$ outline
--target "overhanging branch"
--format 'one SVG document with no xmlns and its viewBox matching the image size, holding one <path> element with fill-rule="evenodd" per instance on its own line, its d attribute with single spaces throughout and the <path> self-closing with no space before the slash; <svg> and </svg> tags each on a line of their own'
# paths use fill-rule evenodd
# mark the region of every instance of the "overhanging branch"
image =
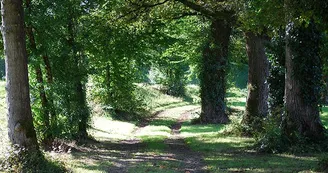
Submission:
<svg viewBox="0 0 328 173">
<path fill-rule="evenodd" d="M 205 16 L 210 18 L 221 19 L 231 19 L 233 16 L 233 12 L 231 11 L 227 11 L 225 10 L 219 11 L 202 6 L 196 3 L 192 2 L 188 0 L 174 0 L 181 3 L 193 10 L 198 12 Z"/>
<path fill-rule="evenodd" d="M 128 2 L 132 5 L 136 7 L 135 9 L 131 10 L 124 14 L 118 17 L 117 19 L 120 19 L 125 17 L 131 14 L 135 14 L 139 12 L 143 13 L 149 9 L 154 7 L 162 5 L 168 2 L 170 0 L 164 0 L 164 1 L 152 4 L 146 3 L 137 3 L 130 1 Z M 132 17 L 135 18 L 137 18 L 137 16 Z"/>
</svg>

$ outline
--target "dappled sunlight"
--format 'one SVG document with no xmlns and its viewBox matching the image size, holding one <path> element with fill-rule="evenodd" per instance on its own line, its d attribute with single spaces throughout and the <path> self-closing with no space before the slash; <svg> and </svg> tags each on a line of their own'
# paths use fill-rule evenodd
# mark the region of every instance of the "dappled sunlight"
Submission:
<svg viewBox="0 0 328 173">
<path fill-rule="evenodd" d="M 183 126 L 182 125 L 181 132 L 181 136 L 186 137 L 194 137 L 204 135 L 214 135 L 218 133 L 224 126 L 225 125 L 193 125 L 187 124 Z"/>
<path fill-rule="evenodd" d="M 195 110 L 199 108 L 199 105 L 186 105 L 188 106 L 183 106 L 172 108 L 168 110 L 157 115 L 158 118 L 173 119 L 178 120 L 180 118 L 181 114 L 187 112 L 185 111 Z"/>
<path fill-rule="evenodd" d="M 69 154 L 65 153 L 51 153 L 52 157 L 59 160 L 63 161 L 66 167 L 74 172 L 97 172 L 135 172 L 137 168 L 137 172 L 148 172 L 155 171 L 159 169 L 163 170 L 165 172 L 182 172 L 181 164 L 184 164 L 185 160 L 183 160 L 174 153 L 170 151 L 163 148 L 159 148 L 155 151 L 151 151 L 155 146 L 151 145 L 158 145 L 160 141 L 162 143 L 164 142 L 160 140 L 148 140 L 147 142 L 143 143 L 138 142 L 134 143 L 130 143 L 126 144 L 118 142 L 99 142 L 91 143 L 86 146 L 78 147 L 79 152 L 73 152 Z"/>
<path fill-rule="evenodd" d="M 170 137 L 171 134 L 170 133 L 171 131 L 169 127 L 165 126 L 156 126 L 151 125 L 147 126 L 137 131 L 135 135 L 136 137 L 147 136 L 151 137 L 152 136 L 159 136 L 168 137 L 166 138 Z"/>
<path fill-rule="evenodd" d="M 110 119 L 103 117 L 94 117 L 93 120 L 93 125 L 91 129 L 89 130 L 91 135 L 95 138 L 99 140 L 103 140 L 107 139 L 108 140 L 113 139 L 120 140 L 129 139 L 133 136 L 131 136 L 136 129 L 136 125 L 131 123 L 119 121 L 110 120 Z"/>
<path fill-rule="evenodd" d="M 246 110 L 245 109 L 246 103 L 247 92 L 246 90 L 242 90 L 237 88 L 229 88 L 226 95 L 227 105 L 232 108 L 235 109 L 242 111 Z"/>
<path fill-rule="evenodd" d="M 325 107 L 322 107 L 321 118 L 322 122 L 326 129 L 328 128 L 328 107 L 327 106 L 323 106 Z"/>
<path fill-rule="evenodd" d="M 237 152 L 232 155 L 224 155 L 221 153 L 216 153 L 211 156 L 204 158 L 209 165 L 211 172 L 229 172 L 233 170 L 245 171 L 258 172 L 296 172 L 308 170 L 308 171 L 312 170 L 315 166 L 316 160 L 306 160 L 292 157 L 290 158 L 282 157 L 278 155 L 264 154 L 259 154 L 255 153 L 253 154 L 249 154 L 242 152 Z"/>
</svg>

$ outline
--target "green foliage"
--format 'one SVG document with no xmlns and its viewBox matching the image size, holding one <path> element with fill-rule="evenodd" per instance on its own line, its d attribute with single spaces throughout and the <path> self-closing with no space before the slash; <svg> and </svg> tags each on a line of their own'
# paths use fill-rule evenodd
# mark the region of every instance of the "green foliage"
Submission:
<svg viewBox="0 0 328 173">
<path fill-rule="evenodd" d="M 263 122 L 263 131 L 257 134 L 256 135 L 256 143 L 255 145 L 258 151 L 262 152 L 271 153 L 277 153 L 281 152 L 286 151 L 287 147 L 288 147 L 282 138 L 282 131 L 280 127 L 280 124 L 279 117 L 273 116 L 268 116 Z"/>
<path fill-rule="evenodd" d="M 164 89 L 164 92 L 169 95 L 180 97 L 184 96 L 185 94 L 185 86 L 187 82 L 186 75 L 187 72 L 189 68 L 188 65 L 184 60 L 180 60 L 180 61 L 176 58 L 167 58 L 166 62 L 160 63 L 160 64 L 158 68 L 159 73 L 158 73 L 154 76 L 156 83 L 163 85 Z"/>
<path fill-rule="evenodd" d="M 244 0 L 240 2 L 240 4 L 241 8 L 238 20 L 242 23 L 241 27 L 242 27 L 244 31 L 252 31 L 258 33 L 263 33 L 271 35 L 272 32 L 282 25 L 284 25 L 284 1 L 282 0 Z"/>
<path fill-rule="evenodd" d="M 85 85 L 87 81 L 87 75 L 88 57 L 85 50 L 84 39 L 82 32 L 86 26 L 82 24 L 81 18 L 88 13 L 86 9 L 91 9 L 90 3 L 82 6 L 80 1 L 62 1 L 60 2 L 32 0 L 29 8 L 26 12 L 26 22 L 28 26 L 32 27 L 33 33 L 35 40 L 36 48 L 30 47 L 32 43 L 29 42 L 30 76 L 30 81 L 32 97 L 32 106 L 36 130 L 41 141 L 51 136 L 51 138 L 79 138 L 82 129 L 88 122 L 89 116 L 89 112 L 85 98 Z M 43 85 L 48 101 L 48 105 L 44 108 L 41 102 L 39 94 L 40 90 L 39 85 Z M 37 80 L 34 71 L 34 67 L 40 65 L 43 75 L 43 83 Z M 50 109 L 51 115 L 43 115 L 43 109 Z M 45 126 L 47 117 L 50 121 L 49 127 Z M 47 57 L 50 63 L 47 63 L 42 57 Z M 61 3 L 60 7 L 55 4 Z"/>
<path fill-rule="evenodd" d="M 246 52 L 245 39 L 243 34 L 240 30 L 236 29 L 235 29 L 232 34 L 230 43 L 229 48 L 229 52 L 227 72 L 228 72 L 227 77 L 227 86 L 230 87 L 236 87 L 242 89 L 247 87 L 248 72 L 248 68 L 247 64 L 248 62 L 248 58 Z"/>
<path fill-rule="evenodd" d="M 270 88 L 269 93 L 269 99 L 270 113 L 274 116 L 281 116 L 282 110 L 284 106 L 285 76 L 285 41 L 284 30 L 280 28 L 280 31 L 271 39 L 271 43 L 267 45 L 268 51 L 267 53 L 269 58 L 270 64 L 270 74 L 268 78 L 269 88 Z"/>
<path fill-rule="evenodd" d="M 256 141 L 255 146 L 259 152 L 274 153 L 281 153 L 285 152 L 297 154 L 303 153 L 316 152 L 320 152 L 327 151 L 328 147 L 327 145 L 327 141 L 323 140 L 324 141 L 317 141 L 313 142 L 308 138 L 298 134 L 294 135 L 294 140 L 299 142 L 290 145 L 291 141 L 283 134 L 281 126 L 281 118 L 276 116 L 268 116 L 264 122 L 263 127 L 263 131 L 255 136 Z"/>
<path fill-rule="evenodd" d="M 324 155 L 320 157 L 319 156 L 319 161 L 317 169 L 317 171 L 323 172 L 327 172 L 328 168 L 328 157 L 326 154 Z"/>
</svg>

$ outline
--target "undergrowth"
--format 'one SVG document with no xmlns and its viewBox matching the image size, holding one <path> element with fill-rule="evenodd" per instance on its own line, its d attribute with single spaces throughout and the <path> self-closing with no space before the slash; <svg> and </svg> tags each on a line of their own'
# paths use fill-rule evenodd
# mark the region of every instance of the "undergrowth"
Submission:
<svg viewBox="0 0 328 173">
<path fill-rule="evenodd" d="M 37 173 L 54 172 L 59 173 L 70 172 L 64 168 L 61 163 L 45 158 L 42 152 L 38 151 L 30 151 L 23 148 L 20 148 L 16 146 L 12 146 L 14 147 L 9 148 L 8 152 L 6 153 L 5 158 L 1 161 L 0 170 L 8 172 L 16 172 L 33 173 Z"/>
</svg>

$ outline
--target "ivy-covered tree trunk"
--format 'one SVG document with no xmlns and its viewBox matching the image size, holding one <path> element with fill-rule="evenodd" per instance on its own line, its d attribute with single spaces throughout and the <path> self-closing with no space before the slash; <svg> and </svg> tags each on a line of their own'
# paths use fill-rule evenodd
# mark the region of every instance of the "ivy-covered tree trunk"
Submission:
<svg viewBox="0 0 328 173">
<path fill-rule="evenodd" d="M 83 56 L 79 55 L 78 56 L 77 44 L 76 46 L 75 35 L 74 22 L 73 15 L 74 17 L 73 13 L 69 19 L 68 28 L 69 39 L 68 42 L 72 50 L 73 62 L 73 68 L 76 70 L 72 72 L 75 73 L 73 81 L 75 89 L 75 93 L 74 102 L 76 108 L 75 112 L 77 113 L 76 116 L 78 123 L 78 130 L 76 136 L 79 139 L 84 139 L 88 137 L 87 130 L 89 118 L 89 112 L 86 100 L 85 82 L 83 82 L 84 77 L 85 77 L 82 71 L 82 61 L 80 58 Z"/>
<path fill-rule="evenodd" d="M 256 34 L 252 32 L 245 32 L 246 40 L 246 46 L 249 64 L 248 79 L 248 93 L 246 105 L 246 109 L 245 114 L 243 118 L 242 123 L 250 128 L 252 132 L 261 130 L 262 119 L 267 115 L 268 111 L 268 86 L 267 79 L 269 71 L 269 64 L 268 59 L 265 53 L 265 43 L 266 41 L 264 36 Z"/>
<path fill-rule="evenodd" d="M 201 65 L 200 81 L 201 91 L 201 110 L 202 108 L 200 119 L 202 123 L 228 123 L 229 119 L 225 112 L 226 108 L 225 99 L 226 87 L 226 83 L 225 79 L 226 75 L 226 70 L 228 54 L 228 49 L 232 27 L 229 21 L 218 19 L 212 21 L 210 28 L 210 34 L 208 42 L 205 47 L 203 51 L 203 55 Z"/>
<path fill-rule="evenodd" d="M 286 61 L 286 70 L 285 93 L 285 97 L 286 113 L 284 118 L 283 127 L 284 135 L 288 138 L 291 143 L 296 142 L 301 137 L 305 137 L 314 141 L 317 141 L 324 138 L 324 128 L 321 122 L 319 114 L 319 104 L 321 88 L 322 72 L 322 63 L 321 58 L 319 55 L 320 40 L 321 38 L 320 34 L 316 28 L 315 24 L 312 22 L 307 26 L 304 24 L 300 26 L 296 26 L 291 22 L 287 27 Z"/>
<path fill-rule="evenodd" d="M 27 55 L 25 38 L 24 27 L 24 20 L 23 4 L 22 0 L 1 0 L 2 22 L 2 31 L 4 42 L 6 65 L 6 72 L 7 70 L 6 79 L 7 102 L 8 110 L 8 129 L 9 138 L 12 144 L 16 144 L 21 147 L 34 150 L 38 149 L 38 147 L 35 130 L 34 129 L 30 103 L 27 62 Z"/>
</svg>

